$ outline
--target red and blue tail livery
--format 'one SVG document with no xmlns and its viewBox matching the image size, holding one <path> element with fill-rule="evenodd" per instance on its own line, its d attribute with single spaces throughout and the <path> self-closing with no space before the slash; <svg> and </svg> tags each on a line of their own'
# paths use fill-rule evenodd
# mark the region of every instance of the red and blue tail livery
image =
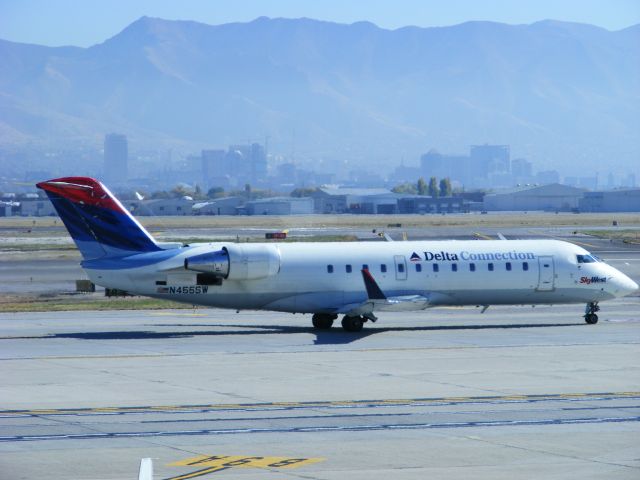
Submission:
<svg viewBox="0 0 640 480">
<path fill-rule="evenodd" d="M 88 177 L 65 177 L 38 183 L 37 187 L 45 191 L 85 260 L 107 257 L 120 257 L 140 253 L 152 252 L 161 250 L 151 236 L 101 182 Z"/>
</svg>

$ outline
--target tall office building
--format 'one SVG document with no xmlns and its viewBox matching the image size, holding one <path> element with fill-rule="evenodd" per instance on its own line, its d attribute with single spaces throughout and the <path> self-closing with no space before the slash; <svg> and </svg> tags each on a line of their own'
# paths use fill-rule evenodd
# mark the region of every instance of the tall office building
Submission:
<svg viewBox="0 0 640 480">
<path fill-rule="evenodd" d="M 209 149 L 201 151 L 201 164 L 202 180 L 205 187 L 209 188 L 213 186 L 225 186 L 227 182 L 220 180 L 229 176 L 229 167 L 226 160 L 226 152 L 223 150 L 215 150 Z"/>
<path fill-rule="evenodd" d="M 104 146 L 104 177 L 106 182 L 115 183 L 121 183 L 126 182 L 128 175 L 128 145 L 126 135 L 113 133 L 105 135 Z"/>
<path fill-rule="evenodd" d="M 461 155 L 456 155 L 442 154 L 432 148 L 429 152 L 421 156 L 421 175 L 427 180 L 434 175 L 437 179 L 447 178 L 458 181 L 464 184 L 468 184 L 471 179 L 468 174 L 470 160 L 469 156 Z"/>
<path fill-rule="evenodd" d="M 514 178 L 517 182 L 528 182 L 532 175 L 533 174 L 532 163 L 524 159 L 518 158 L 511 161 L 511 171 Z"/>
<path fill-rule="evenodd" d="M 471 161 L 470 165 L 472 175 L 482 178 L 487 178 L 490 174 L 499 173 L 508 173 L 511 171 L 510 154 L 510 147 L 507 145 L 491 145 L 485 144 L 483 145 L 472 145 L 470 149 L 470 157 Z"/>
<path fill-rule="evenodd" d="M 251 146 L 251 154 L 250 169 L 251 181 L 255 183 L 256 182 L 261 180 L 265 180 L 267 173 L 267 160 L 265 148 L 261 145 L 257 143 L 253 143 Z"/>
</svg>

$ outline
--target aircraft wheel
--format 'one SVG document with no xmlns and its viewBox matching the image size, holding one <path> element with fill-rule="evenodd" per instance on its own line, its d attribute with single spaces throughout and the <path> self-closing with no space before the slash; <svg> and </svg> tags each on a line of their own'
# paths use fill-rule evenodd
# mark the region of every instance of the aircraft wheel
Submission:
<svg viewBox="0 0 640 480">
<path fill-rule="evenodd" d="M 314 314 L 312 317 L 312 323 L 315 329 L 329 329 L 332 327 L 335 316 L 326 314 Z"/>
<path fill-rule="evenodd" d="M 364 322 L 362 317 L 358 316 L 345 316 L 342 321 L 342 326 L 346 331 L 351 332 L 358 332 L 362 330 Z"/>
<path fill-rule="evenodd" d="M 586 315 L 585 316 L 585 322 L 588 324 L 595 324 L 598 322 L 598 318 L 597 314 L 593 313 L 591 313 Z"/>
</svg>

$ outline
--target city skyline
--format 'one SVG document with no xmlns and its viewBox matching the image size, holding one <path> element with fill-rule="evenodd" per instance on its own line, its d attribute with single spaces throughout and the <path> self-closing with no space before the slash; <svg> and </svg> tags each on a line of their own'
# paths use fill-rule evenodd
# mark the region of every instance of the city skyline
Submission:
<svg viewBox="0 0 640 480">
<path fill-rule="evenodd" d="M 184 156 L 208 148 L 269 138 L 269 150 L 325 170 L 340 171 L 366 166 L 379 172 L 401 162 L 410 164 L 429 148 L 457 154 L 474 144 L 510 144 L 514 157 L 529 158 L 542 168 L 586 169 L 593 171 L 605 164 L 613 171 L 637 170 L 637 88 L 640 27 L 616 34 L 592 27 L 559 22 L 514 26 L 486 22 L 441 28 L 416 28 L 394 31 L 382 30 L 370 24 L 343 25 L 312 20 L 261 19 L 247 23 L 216 26 L 143 17 L 101 45 L 90 49 L 35 47 L 4 43 L 8 67 L 0 75 L 3 97 L 1 149 L 11 152 L 22 147 L 45 152 L 96 144 L 109 130 L 127 134 L 132 150 L 173 151 L 172 155 Z"/>
</svg>

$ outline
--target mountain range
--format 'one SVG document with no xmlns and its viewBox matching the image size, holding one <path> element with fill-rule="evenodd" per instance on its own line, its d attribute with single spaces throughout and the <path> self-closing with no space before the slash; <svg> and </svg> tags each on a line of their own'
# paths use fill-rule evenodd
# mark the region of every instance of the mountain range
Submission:
<svg viewBox="0 0 640 480">
<path fill-rule="evenodd" d="M 0 147 L 30 145 L 100 144 L 105 133 L 113 131 L 127 134 L 134 146 L 191 149 L 223 147 L 229 144 L 269 139 L 270 150 L 315 159 L 328 167 L 340 163 L 388 169 L 404 158 L 407 163 L 416 162 L 419 154 L 433 147 L 445 152 L 465 152 L 470 144 L 487 143 L 510 144 L 514 155 L 528 158 L 541 167 L 587 171 L 607 165 L 612 169 L 638 170 L 640 147 L 640 24 L 616 32 L 589 25 L 548 20 L 521 26 L 479 21 L 438 28 L 407 27 L 388 31 L 365 21 L 347 25 L 307 19 L 257 19 L 251 22 L 216 25 L 142 17 L 105 42 L 88 48 L 39 46 L 0 40 Z"/>
</svg>

